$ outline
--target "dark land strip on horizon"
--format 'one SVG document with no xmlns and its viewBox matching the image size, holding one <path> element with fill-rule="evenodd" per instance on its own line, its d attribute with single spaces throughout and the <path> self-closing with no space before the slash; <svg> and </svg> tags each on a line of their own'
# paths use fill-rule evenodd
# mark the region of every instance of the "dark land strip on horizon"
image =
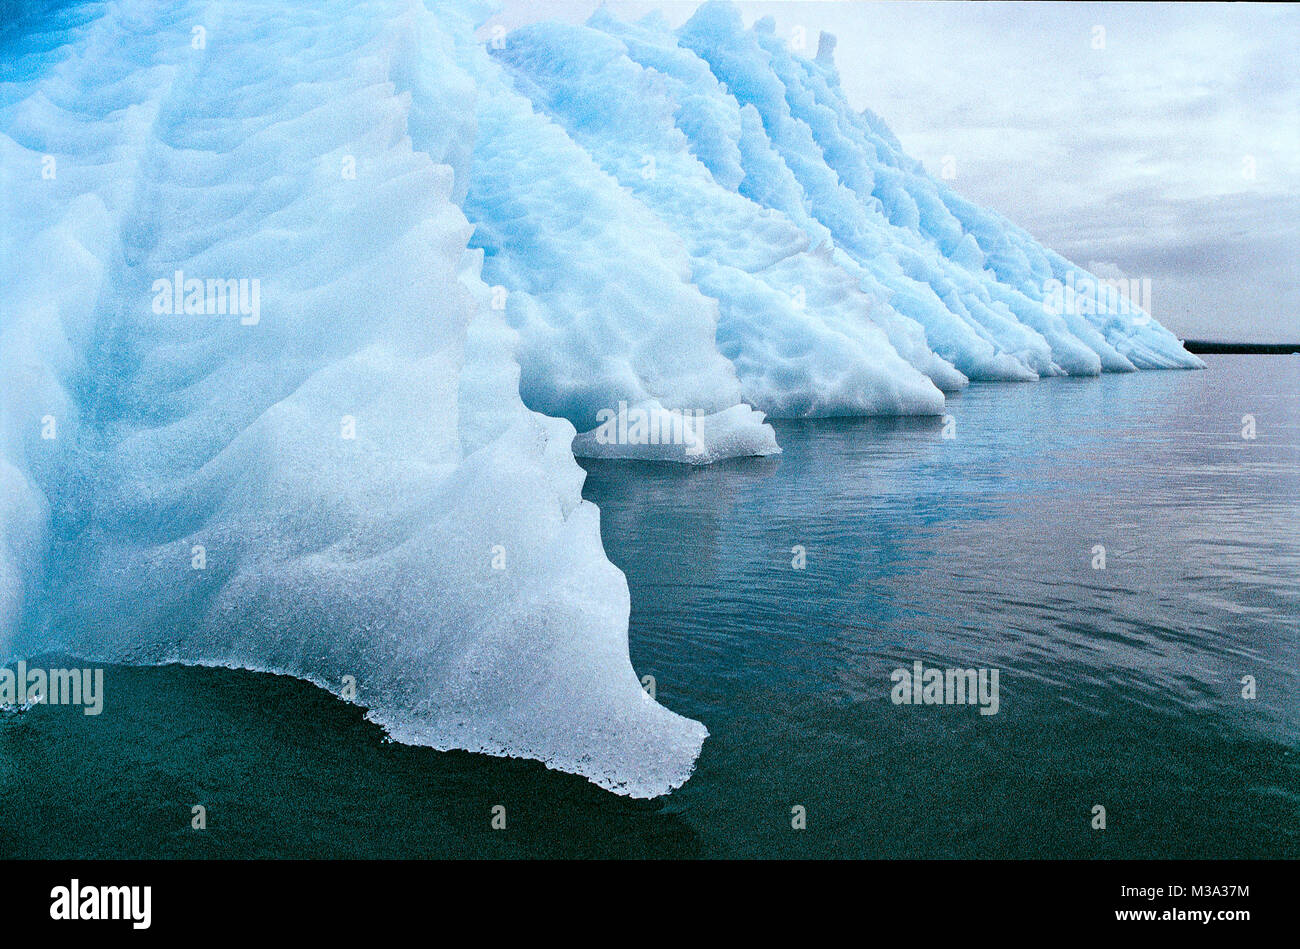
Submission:
<svg viewBox="0 0 1300 949">
<path fill-rule="evenodd" d="M 1265 343 L 1221 342 L 1189 339 L 1182 341 L 1185 349 L 1194 354 L 1267 354 L 1280 355 L 1300 353 L 1300 343 Z"/>
</svg>

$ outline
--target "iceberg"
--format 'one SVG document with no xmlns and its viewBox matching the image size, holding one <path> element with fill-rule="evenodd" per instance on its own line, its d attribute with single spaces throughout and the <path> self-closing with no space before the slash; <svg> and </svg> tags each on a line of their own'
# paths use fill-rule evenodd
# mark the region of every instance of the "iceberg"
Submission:
<svg viewBox="0 0 1300 949">
<path fill-rule="evenodd" d="M 349 679 L 368 714 L 399 741 L 535 759 L 633 797 L 661 795 L 688 778 L 706 729 L 662 707 L 645 693 L 627 657 L 627 581 L 603 554 L 596 507 L 582 500 L 571 423 L 527 410 L 520 399 L 514 336 L 492 307 L 455 189 L 469 155 L 456 145 L 473 136 L 472 79 L 455 64 L 454 45 L 434 11 L 414 3 L 228 4 L 218 24 L 205 6 L 94 5 L 5 40 L 1 136 L 6 204 L 3 299 L 2 626 L 0 660 L 59 650 L 100 662 L 216 664 L 295 675 L 342 695 Z M 257 280 L 261 318 L 254 324 L 207 308 L 206 281 Z M 181 272 L 184 313 L 155 312 L 155 283 Z M 456 130 L 442 141 L 422 138 L 427 128 Z M 56 158 L 54 175 L 41 177 L 45 155 Z"/>
<path fill-rule="evenodd" d="M 575 455 L 698 464 L 780 452 L 768 417 L 941 414 L 945 395 L 975 380 L 1031 381 L 1045 376 L 1199 366 L 1168 330 L 999 216 L 963 200 L 908 157 L 877 116 L 852 109 L 841 94 L 828 36 L 813 60 L 791 54 L 766 20 L 747 30 L 733 7 L 709 3 L 676 32 L 654 17 L 627 25 L 600 11 L 587 25 L 535 24 L 485 44 L 474 35 L 490 8 L 472 1 L 121 3 L 34 4 L 0 28 L 0 663 L 57 651 L 104 663 L 221 665 L 298 676 L 357 703 L 397 741 L 534 759 L 623 795 L 657 797 L 687 781 L 708 731 L 643 691 L 628 656 L 628 584 L 606 555 Z"/>
<path fill-rule="evenodd" d="M 676 32 L 653 14 L 632 25 L 599 10 L 584 26 L 542 22 L 517 29 L 492 53 L 534 105 L 684 240 L 699 290 L 719 303 L 718 348 L 735 366 L 745 401 L 773 417 L 941 413 L 944 393 L 962 388 L 970 380 L 1030 381 L 1045 376 L 1202 366 L 1137 304 L 1040 245 L 1005 219 L 963 200 L 908 156 L 877 116 L 852 110 L 840 91 L 832 37 L 824 34 L 814 60 L 791 53 L 766 17 L 747 30 L 731 3 L 710 1 Z M 1053 306 L 1048 298 L 1058 282 L 1078 289 L 1066 306 Z"/>
</svg>

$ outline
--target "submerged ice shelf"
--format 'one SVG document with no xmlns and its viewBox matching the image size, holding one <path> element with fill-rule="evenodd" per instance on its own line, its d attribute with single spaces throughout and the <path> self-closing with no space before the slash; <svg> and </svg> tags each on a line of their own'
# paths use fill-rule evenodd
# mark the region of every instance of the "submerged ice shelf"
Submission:
<svg viewBox="0 0 1300 949">
<path fill-rule="evenodd" d="M 814 61 L 789 54 L 766 21 L 746 31 L 733 7 L 710 3 L 676 33 L 653 19 L 632 26 L 599 14 L 585 27 L 541 23 L 512 33 L 497 50 L 475 38 L 484 5 L 403 0 L 156 5 L 127 0 L 34 6 L 0 29 L 0 379 L 0 662 L 57 650 L 105 662 L 217 664 L 292 674 L 338 693 L 349 676 L 370 716 L 401 741 L 536 759 L 621 793 L 654 797 L 686 781 L 707 731 L 646 695 L 627 656 L 627 582 L 606 557 L 574 454 L 700 462 L 779 451 L 766 416 L 933 414 L 969 379 L 1031 380 L 1045 375 L 1198 366 L 1168 332 L 1140 311 L 1115 312 L 1094 280 L 998 216 L 965 202 L 910 160 L 877 117 L 852 110 L 839 92 L 828 38 Z M 668 431 L 687 417 L 691 438 L 634 439 L 611 413 L 627 410 Z M 1045 304 L 1050 281 L 1070 287 L 1062 313 Z"/>
</svg>

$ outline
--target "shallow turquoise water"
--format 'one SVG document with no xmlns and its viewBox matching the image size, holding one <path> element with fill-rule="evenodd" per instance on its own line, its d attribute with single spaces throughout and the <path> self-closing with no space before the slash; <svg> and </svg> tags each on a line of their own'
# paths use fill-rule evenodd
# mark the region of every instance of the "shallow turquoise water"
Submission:
<svg viewBox="0 0 1300 949">
<path fill-rule="evenodd" d="M 743 856 L 1028 857 L 1300 856 L 1300 386 L 1300 357 L 1209 356 L 1210 370 L 974 387 L 950 401 L 954 438 L 945 438 L 940 420 L 777 422 L 783 456 L 690 470 L 669 466 L 590 462 L 586 496 L 600 505 L 607 553 L 627 574 L 632 594 L 631 653 L 638 674 L 654 676 L 659 700 L 711 729 L 693 779 L 659 802 L 630 802 L 535 764 L 393 746 L 352 708 L 303 683 L 248 673 L 182 668 L 110 670 L 110 713 L 94 719 L 60 707 L 0 715 L 0 854 L 8 856 Z M 889 700 L 891 670 L 912 664 L 998 668 L 1000 711 L 987 717 L 968 706 L 897 706 Z M 190 806 L 207 806 L 208 830 L 190 830 Z M 491 830 L 491 807 L 506 806 L 506 830 Z M 1106 807 L 1107 829 L 1090 829 L 1094 805 Z M 794 806 L 807 809 L 807 829 L 791 829 Z M 807 569 L 791 568 L 793 546 L 806 548 Z M 1257 699 L 1241 697 L 1245 675 L 1256 678 Z M 1255 417 L 1256 439 L 1241 438 L 1245 414 Z M 1106 547 L 1106 569 L 1093 569 L 1095 545 Z"/>
</svg>

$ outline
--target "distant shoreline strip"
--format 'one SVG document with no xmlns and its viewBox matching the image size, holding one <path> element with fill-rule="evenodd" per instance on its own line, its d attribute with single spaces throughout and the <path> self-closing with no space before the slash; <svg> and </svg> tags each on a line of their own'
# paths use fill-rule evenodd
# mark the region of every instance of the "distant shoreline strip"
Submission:
<svg viewBox="0 0 1300 949">
<path fill-rule="evenodd" d="M 1271 354 L 1278 355 L 1300 353 L 1300 343 L 1254 343 L 1220 342 L 1188 339 L 1183 341 L 1184 348 L 1189 352 L 1195 354 Z"/>
</svg>

